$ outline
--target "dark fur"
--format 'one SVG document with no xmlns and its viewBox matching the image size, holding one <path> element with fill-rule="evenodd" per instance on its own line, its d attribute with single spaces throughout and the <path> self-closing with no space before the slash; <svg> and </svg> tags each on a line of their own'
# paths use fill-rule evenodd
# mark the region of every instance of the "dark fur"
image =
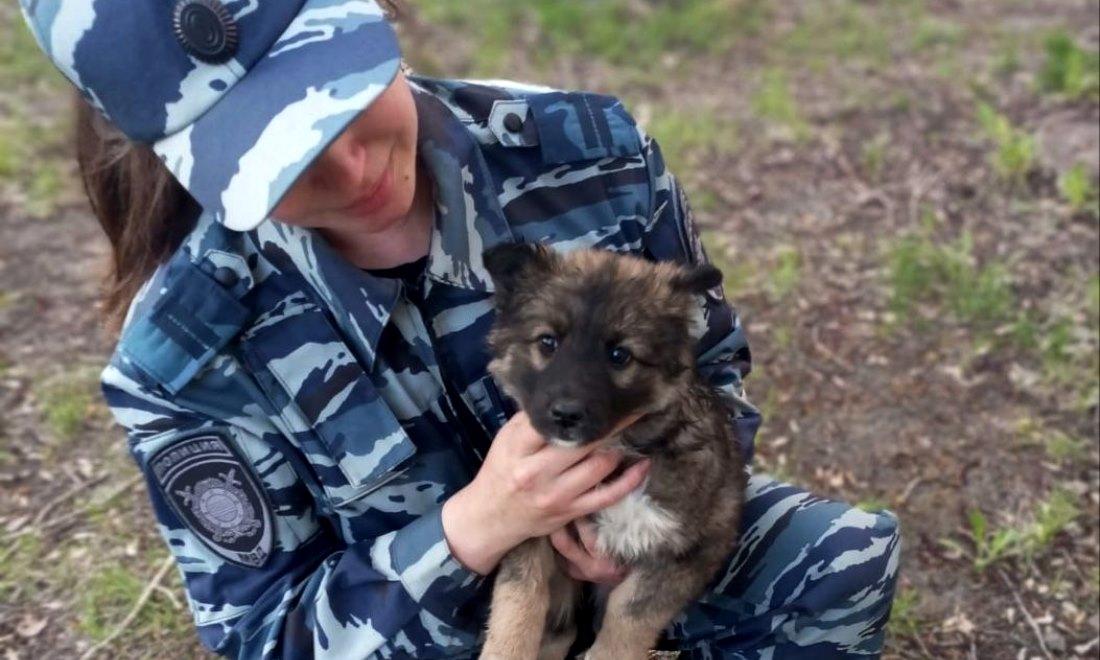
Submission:
<svg viewBox="0 0 1100 660">
<path fill-rule="evenodd" d="M 721 283 L 721 273 L 709 265 L 689 268 L 592 250 L 560 255 L 538 245 L 509 245 L 488 250 L 484 259 L 496 287 L 497 320 L 488 340 L 494 357 L 489 370 L 526 412 L 537 430 L 556 444 L 577 445 L 597 441 L 612 443 L 634 460 L 644 456 L 654 461 L 643 493 L 673 524 L 672 532 L 649 543 L 617 544 L 614 539 L 639 538 L 636 531 L 624 530 L 623 521 L 646 519 L 649 507 L 636 517 L 601 512 L 594 518 L 615 559 L 632 567 L 630 577 L 610 593 L 604 622 L 588 658 L 623 660 L 643 657 L 667 623 L 702 590 L 735 546 L 746 475 L 724 404 L 696 372 L 692 325 L 698 313 L 698 296 Z M 578 589 L 565 578 L 545 539 L 532 539 L 504 558 L 497 580 L 484 658 L 561 658 L 573 636 L 572 607 Z M 609 441 L 605 436 L 623 420 L 639 413 L 643 417 Z M 632 356 L 623 366 L 614 364 L 615 347 L 625 347 Z M 546 637 L 529 623 L 546 620 Z M 552 351 L 540 337 L 557 339 Z"/>
</svg>

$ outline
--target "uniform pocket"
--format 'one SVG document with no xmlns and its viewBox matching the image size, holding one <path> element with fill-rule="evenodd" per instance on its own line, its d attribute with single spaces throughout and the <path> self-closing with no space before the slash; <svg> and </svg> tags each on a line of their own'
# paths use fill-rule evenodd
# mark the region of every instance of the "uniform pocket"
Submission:
<svg viewBox="0 0 1100 660">
<path fill-rule="evenodd" d="M 303 305 L 289 315 L 252 327 L 242 338 L 242 351 L 262 387 L 294 435 L 323 489 L 331 507 L 338 507 L 364 496 L 396 476 L 395 469 L 416 453 L 416 448 L 388 406 L 379 396 L 368 376 L 340 335 L 319 308 L 313 305 Z"/>
</svg>

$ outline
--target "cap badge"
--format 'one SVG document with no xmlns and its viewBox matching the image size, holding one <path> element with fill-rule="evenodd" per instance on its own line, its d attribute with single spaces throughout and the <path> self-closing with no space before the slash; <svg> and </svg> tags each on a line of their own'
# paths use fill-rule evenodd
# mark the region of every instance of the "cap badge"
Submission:
<svg viewBox="0 0 1100 660">
<path fill-rule="evenodd" d="M 201 61 L 212 64 L 220 64 L 232 58 L 236 52 L 238 43 L 238 31 L 236 22 L 222 3 L 217 0 L 178 0 L 173 11 L 173 28 L 176 39 L 187 52 Z"/>
</svg>

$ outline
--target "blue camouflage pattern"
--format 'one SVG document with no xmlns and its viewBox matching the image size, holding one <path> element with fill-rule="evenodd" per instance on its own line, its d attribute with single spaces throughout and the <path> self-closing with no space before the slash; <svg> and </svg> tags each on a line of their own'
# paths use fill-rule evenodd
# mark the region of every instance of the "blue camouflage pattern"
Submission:
<svg viewBox="0 0 1100 660">
<path fill-rule="evenodd" d="M 221 3 L 237 26 L 239 45 L 230 61 L 214 65 L 192 57 L 174 37 L 172 15 L 176 2 L 167 0 L 19 0 L 24 17 L 41 48 L 90 103 L 132 140 L 151 144 L 166 166 L 215 221 L 235 230 L 250 230 L 263 221 L 296 179 L 337 135 L 389 85 L 400 66 L 400 50 L 392 26 L 375 0 L 227 0 Z"/>
<path fill-rule="evenodd" d="M 228 0 L 222 3 L 239 28 L 240 43 L 231 61 L 210 65 L 187 54 L 172 36 L 170 0 L 19 0 L 37 42 L 88 101 L 132 139 L 148 143 L 205 210 L 179 251 L 155 272 L 132 303 L 117 349 L 101 377 L 104 394 L 146 479 L 160 531 L 177 560 L 200 639 L 217 653 L 244 658 L 473 657 L 476 653 L 492 582 L 463 568 L 448 551 L 440 516 L 441 504 L 476 474 L 487 444 L 514 409 L 486 372 L 485 336 L 492 322 L 492 283 L 481 261 L 482 251 L 501 242 L 542 242 L 562 251 L 593 247 L 688 263 L 705 259 L 686 199 L 655 145 L 614 97 L 504 83 L 412 79 L 420 123 L 420 155 L 436 184 L 437 218 L 424 285 L 418 289 L 362 272 L 340 257 L 317 232 L 265 219 L 287 189 L 328 143 L 394 79 L 401 57 L 392 28 L 373 0 Z M 758 475 L 751 480 L 741 544 L 704 596 L 671 625 L 662 644 L 699 658 L 873 657 L 880 649 L 897 575 L 898 531 L 893 515 L 866 513 Z M 181 517 L 182 505 L 167 500 L 153 464 L 199 436 L 227 442 L 249 479 L 232 482 L 262 490 L 264 535 L 252 562 L 230 561 Z M 738 318 L 718 290 L 706 298 L 698 367 L 728 398 L 732 420 L 749 458 L 760 415 L 743 394 L 752 359 Z M 481 429 L 462 424 L 463 405 Z"/>
<path fill-rule="evenodd" d="M 440 518 L 442 502 L 473 479 L 486 444 L 514 410 L 488 374 L 485 338 L 493 319 L 491 280 L 481 260 L 482 251 L 501 242 L 542 242 L 562 251 L 592 247 L 681 262 L 705 260 L 690 209 L 657 146 L 613 97 L 498 83 L 410 78 L 420 125 L 419 152 L 434 181 L 438 213 L 426 273 L 420 289 L 362 271 L 339 256 L 318 232 L 270 220 L 247 232 L 230 231 L 206 210 L 178 252 L 151 277 L 131 306 L 118 347 L 102 376 L 103 392 L 139 466 L 148 473 L 149 457 L 201 429 L 217 430 L 233 442 L 264 489 L 273 514 L 274 548 L 262 568 L 249 568 L 226 561 L 202 544 L 152 486 L 149 491 L 160 529 L 179 565 L 200 639 L 217 653 L 245 658 L 475 657 L 492 581 L 466 570 L 449 552 Z M 866 513 L 758 475 L 751 480 L 740 547 L 703 597 L 671 625 L 663 644 L 698 658 L 846 658 L 878 655 L 897 577 L 899 539 L 896 519 L 889 513 Z M 745 396 L 742 381 L 751 368 L 750 352 L 736 312 L 715 291 L 706 300 L 698 366 L 724 395 L 748 456 L 761 417 Z M 466 406 L 485 437 L 468 437 L 456 406 Z M 521 131 L 507 137 L 503 117 L 514 112 L 525 120 Z"/>
</svg>

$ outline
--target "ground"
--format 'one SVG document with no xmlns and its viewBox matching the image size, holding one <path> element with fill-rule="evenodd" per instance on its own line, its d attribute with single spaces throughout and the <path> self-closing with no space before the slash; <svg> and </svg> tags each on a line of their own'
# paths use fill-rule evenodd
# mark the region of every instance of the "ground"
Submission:
<svg viewBox="0 0 1100 660">
<path fill-rule="evenodd" d="M 712 259 L 726 272 L 726 294 L 740 309 L 755 356 L 749 393 L 765 413 L 756 466 L 829 496 L 898 513 L 904 537 L 900 590 L 890 628 L 888 657 L 971 658 L 1097 657 L 1100 631 L 1098 396 L 1100 290 L 1097 173 L 1100 144 L 1099 4 L 1094 0 L 832 0 L 771 2 L 751 0 L 592 0 L 583 3 L 420 0 L 402 31 L 413 68 L 430 75 L 521 79 L 618 95 L 658 140 L 690 195 Z M 96 377 L 114 341 L 101 327 L 95 301 L 109 250 L 79 192 L 67 145 L 68 99 L 56 73 L 39 57 L 9 4 L 0 9 L 0 429 L 0 644 L 9 658 L 74 658 L 102 642 L 102 657 L 205 657 L 192 632 L 178 578 L 154 529 L 142 483 L 96 390 Z"/>
</svg>

